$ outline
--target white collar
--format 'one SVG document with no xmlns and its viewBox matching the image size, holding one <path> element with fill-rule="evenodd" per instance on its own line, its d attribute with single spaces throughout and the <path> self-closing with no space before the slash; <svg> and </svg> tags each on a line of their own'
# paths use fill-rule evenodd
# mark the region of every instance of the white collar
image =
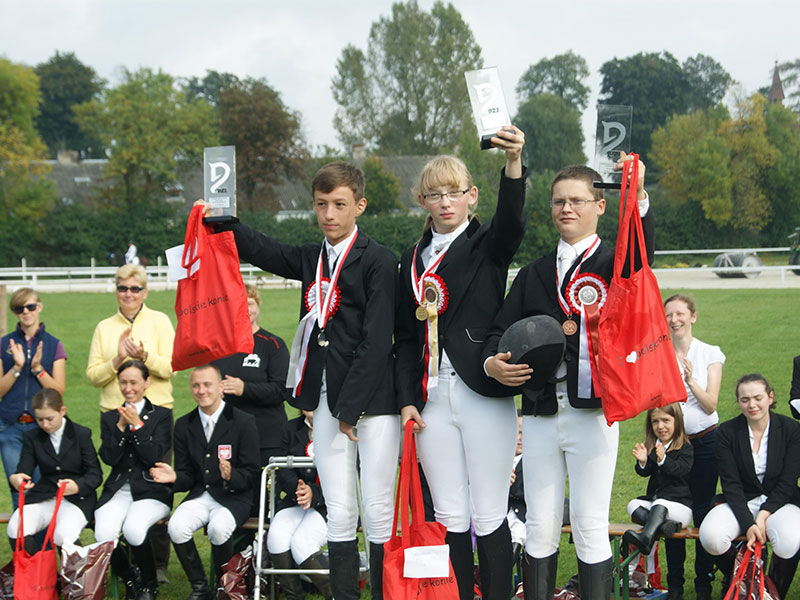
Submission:
<svg viewBox="0 0 800 600">
<path fill-rule="evenodd" d="M 199 413 L 204 431 L 207 427 L 209 421 L 215 426 L 218 419 L 225 406 L 225 402 L 226 401 L 222 400 L 217 410 L 212 414 L 208 415 L 204 412 L 198 407 L 197 409 Z"/>
<path fill-rule="evenodd" d="M 145 399 L 144 397 L 139 401 L 140 402 L 132 403 L 132 405 L 136 410 L 139 415 L 141 415 L 145 405 Z"/>
<path fill-rule="evenodd" d="M 447 233 L 438 233 L 431 227 L 432 236 L 431 247 L 435 244 L 440 245 L 452 243 L 460 234 L 464 232 L 469 225 L 469 218 L 454 230 Z"/>
<path fill-rule="evenodd" d="M 572 245 L 568 244 L 563 238 L 559 240 L 557 247 L 557 257 L 559 258 L 565 255 L 571 256 L 573 251 L 575 257 L 579 256 L 582 252 L 586 251 L 595 241 L 598 237 L 597 234 L 593 234 Z"/>
<path fill-rule="evenodd" d="M 62 417 L 62 424 L 59 429 L 49 434 L 50 439 L 55 443 L 60 442 L 63 435 L 66 423 L 66 418 Z"/>
<path fill-rule="evenodd" d="M 357 235 L 358 231 L 357 225 L 355 225 L 352 233 L 346 238 L 340 242 L 335 245 L 330 244 L 327 239 L 324 240 L 326 251 L 330 261 L 333 251 L 333 256 L 338 257 L 340 256 L 342 252 L 347 246 L 353 238 Z"/>
</svg>

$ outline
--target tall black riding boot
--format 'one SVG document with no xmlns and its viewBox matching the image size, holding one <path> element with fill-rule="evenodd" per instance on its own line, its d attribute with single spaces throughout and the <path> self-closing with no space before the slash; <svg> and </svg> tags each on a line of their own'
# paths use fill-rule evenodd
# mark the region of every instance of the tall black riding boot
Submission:
<svg viewBox="0 0 800 600">
<path fill-rule="evenodd" d="M 450 551 L 450 561 L 452 565 L 457 582 L 460 600 L 473 600 L 474 594 L 474 556 L 470 532 L 456 533 L 447 531 L 445 538 L 445 542 L 449 545 Z"/>
<path fill-rule="evenodd" d="M 554 593 L 558 559 L 558 550 L 551 555 L 543 558 L 534 558 L 526 553 L 523 562 L 523 587 L 525 600 L 552 600 Z"/>
<path fill-rule="evenodd" d="M 797 568 L 800 557 L 800 552 L 796 553 L 792 558 L 784 559 L 777 556 L 773 553 L 768 575 L 775 585 L 777 589 L 779 597 L 783 599 L 787 598 L 787 593 Z"/>
<path fill-rule="evenodd" d="M 360 592 L 358 587 L 359 569 L 359 557 L 357 540 L 342 542 L 328 542 L 330 569 L 330 583 L 333 596 L 336 600 L 359 600 Z"/>
<path fill-rule="evenodd" d="M 636 524 L 643 525 L 646 523 L 651 511 L 643 506 L 640 506 L 634 510 L 631 515 L 631 521 Z"/>
<path fill-rule="evenodd" d="M 111 566 L 116 575 L 124 582 L 126 592 L 125 595 L 126 600 L 132 600 L 138 597 L 141 583 L 138 569 L 130 563 L 125 546 L 118 544 L 111 554 L 110 561 Z"/>
<path fill-rule="evenodd" d="M 511 536 L 507 520 L 503 519 L 502 524 L 493 532 L 485 536 L 477 536 L 477 546 L 481 583 L 482 598 L 489 600 L 508 600 L 512 594 L 513 557 Z"/>
<path fill-rule="evenodd" d="M 286 600 L 304 600 L 304 593 L 299 575 L 283 574 L 276 575 L 280 588 L 286 597 Z M 273 567 L 280 569 L 292 569 L 296 566 L 289 551 L 270 555 Z"/>
<path fill-rule="evenodd" d="M 130 546 L 131 551 L 135 562 L 141 574 L 141 586 L 136 596 L 136 600 L 155 600 L 158 586 L 156 567 L 154 554 L 148 538 L 141 546 Z"/>
<path fill-rule="evenodd" d="M 382 590 L 384 549 L 383 544 L 374 543 L 370 542 L 370 557 L 369 561 L 370 573 L 370 580 L 371 596 L 372 600 L 383 600 L 383 595 Z"/>
<path fill-rule="evenodd" d="M 612 592 L 612 558 L 606 560 L 598 563 L 587 564 L 578 559 L 578 569 L 580 593 L 579 594 L 581 600 L 608 600 Z"/>
<path fill-rule="evenodd" d="M 722 575 L 722 593 L 721 597 L 724 597 L 726 591 L 730 584 L 736 557 L 738 550 L 736 546 L 732 543 L 729 548 L 723 554 L 716 556 L 712 556 L 717 567 Z"/>
<path fill-rule="evenodd" d="M 233 547 L 233 541 L 231 537 L 227 541 L 219 545 L 211 545 L 212 556 L 216 578 L 217 586 L 220 585 L 223 572 L 222 570 L 224 565 L 231 559 L 234 554 Z"/>
<path fill-rule="evenodd" d="M 658 531 L 664 523 L 668 512 L 666 507 L 656 504 L 651 507 L 647 521 L 643 527 L 642 531 L 638 533 L 631 530 L 626 531 L 623 536 L 623 542 L 627 544 L 632 544 L 637 547 L 644 557 L 649 555 Z"/>
<path fill-rule="evenodd" d="M 670 600 L 682 597 L 683 593 L 685 580 L 684 575 L 684 567 L 686 551 L 685 539 L 665 539 L 664 541 L 667 569 L 667 587 L 671 597 Z"/>
<path fill-rule="evenodd" d="M 308 574 L 307 576 L 318 591 L 326 600 L 330 600 L 332 596 L 329 574 Z M 298 566 L 302 569 L 329 569 L 329 564 L 321 552 L 317 552 L 306 559 Z"/>
<path fill-rule="evenodd" d="M 188 596 L 187 600 L 214 600 L 214 596 L 209 588 L 202 561 L 193 540 L 188 540 L 190 541 L 180 544 L 173 542 L 173 547 L 178 558 L 191 585 L 192 593 Z"/>
</svg>

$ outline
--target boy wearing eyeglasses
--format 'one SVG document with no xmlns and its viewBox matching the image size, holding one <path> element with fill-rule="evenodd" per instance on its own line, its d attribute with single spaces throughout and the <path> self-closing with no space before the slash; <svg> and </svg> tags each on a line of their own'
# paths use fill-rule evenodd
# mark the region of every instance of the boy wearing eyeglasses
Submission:
<svg viewBox="0 0 800 600">
<path fill-rule="evenodd" d="M 582 287 L 602 305 L 613 273 L 614 247 L 603 245 L 596 233 L 598 221 L 607 208 L 602 189 L 593 188 L 593 182 L 602 179 L 596 171 L 583 165 L 571 165 L 558 172 L 551 185 L 551 217 L 561 237 L 555 250 L 521 269 L 490 330 L 483 349 L 484 369 L 498 382 L 512 387 L 521 385 L 532 376 L 529 364 L 509 364 L 510 353 L 497 353 L 498 343 L 504 331 L 518 320 L 534 315 L 550 315 L 560 322 L 566 338 L 565 357 L 553 381 L 538 394 L 523 392 L 523 469 L 525 473 L 526 529 L 524 584 L 525 599 L 548 600 L 553 598 L 567 474 L 570 482 L 570 520 L 573 530 L 583 600 L 606 600 L 611 594 L 612 555 L 608 535 L 608 516 L 619 435 L 617 423 L 607 426 L 601 407 L 601 401 L 593 387 L 586 329 L 580 305 L 574 300 Z M 637 196 L 645 237 L 648 261 L 652 262 L 654 225 L 644 184 L 645 165 L 640 162 Z M 614 168 L 621 171 L 624 161 L 633 160 L 623 153 Z"/>
</svg>

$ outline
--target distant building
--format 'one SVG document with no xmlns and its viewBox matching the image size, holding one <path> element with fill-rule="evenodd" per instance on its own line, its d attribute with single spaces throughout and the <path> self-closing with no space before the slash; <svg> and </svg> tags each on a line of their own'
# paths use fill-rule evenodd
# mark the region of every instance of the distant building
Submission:
<svg viewBox="0 0 800 600">
<path fill-rule="evenodd" d="M 770 102 L 782 104 L 783 99 L 785 98 L 781 80 L 780 77 L 777 61 L 776 61 L 773 74 L 772 84 L 768 96 Z"/>
</svg>

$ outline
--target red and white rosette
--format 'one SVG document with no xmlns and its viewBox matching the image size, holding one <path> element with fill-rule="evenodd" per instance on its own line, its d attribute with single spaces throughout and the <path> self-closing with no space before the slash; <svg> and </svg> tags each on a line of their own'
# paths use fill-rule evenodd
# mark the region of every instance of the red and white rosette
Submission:
<svg viewBox="0 0 800 600">
<path fill-rule="evenodd" d="M 437 387 L 439 354 L 438 341 L 438 317 L 446 310 L 448 303 L 448 291 L 446 285 L 441 277 L 433 273 L 428 273 L 422 278 L 421 292 L 416 317 L 425 323 L 425 337 L 426 341 L 424 356 L 425 372 L 423 376 L 423 401 L 427 401 L 428 390 Z"/>
<path fill-rule="evenodd" d="M 430 273 L 423 278 L 422 283 L 422 293 L 418 303 L 428 309 L 429 316 L 435 309 L 436 315 L 441 315 L 446 309 L 448 304 L 449 294 L 446 285 L 441 277 L 434 273 Z"/>
<path fill-rule="evenodd" d="M 592 390 L 592 381 L 597 378 L 596 355 L 599 344 L 597 331 L 601 309 L 605 303 L 608 295 L 608 285 L 602 277 L 593 273 L 581 273 L 570 282 L 566 290 L 566 297 L 571 309 L 582 314 L 581 322 L 579 362 L 578 375 L 578 389 L 579 397 L 590 397 Z"/>
<path fill-rule="evenodd" d="M 314 309 L 317 303 L 317 287 L 314 281 L 309 285 L 304 296 L 305 307 L 308 312 L 315 312 Z M 332 292 L 332 296 L 327 306 L 327 313 L 325 317 L 326 320 L 332 316 L 338 309 L 340 303 L 341 295 L 338 286 L 334 286 Z M 320 287 L 323 300 L 327 299 L 328 291 L 330 288 L 330 282 L 329 278 L 322 278 L 320 281 Z M 324 301 L 322 307 L 326 304 Z"/>
</svg>

